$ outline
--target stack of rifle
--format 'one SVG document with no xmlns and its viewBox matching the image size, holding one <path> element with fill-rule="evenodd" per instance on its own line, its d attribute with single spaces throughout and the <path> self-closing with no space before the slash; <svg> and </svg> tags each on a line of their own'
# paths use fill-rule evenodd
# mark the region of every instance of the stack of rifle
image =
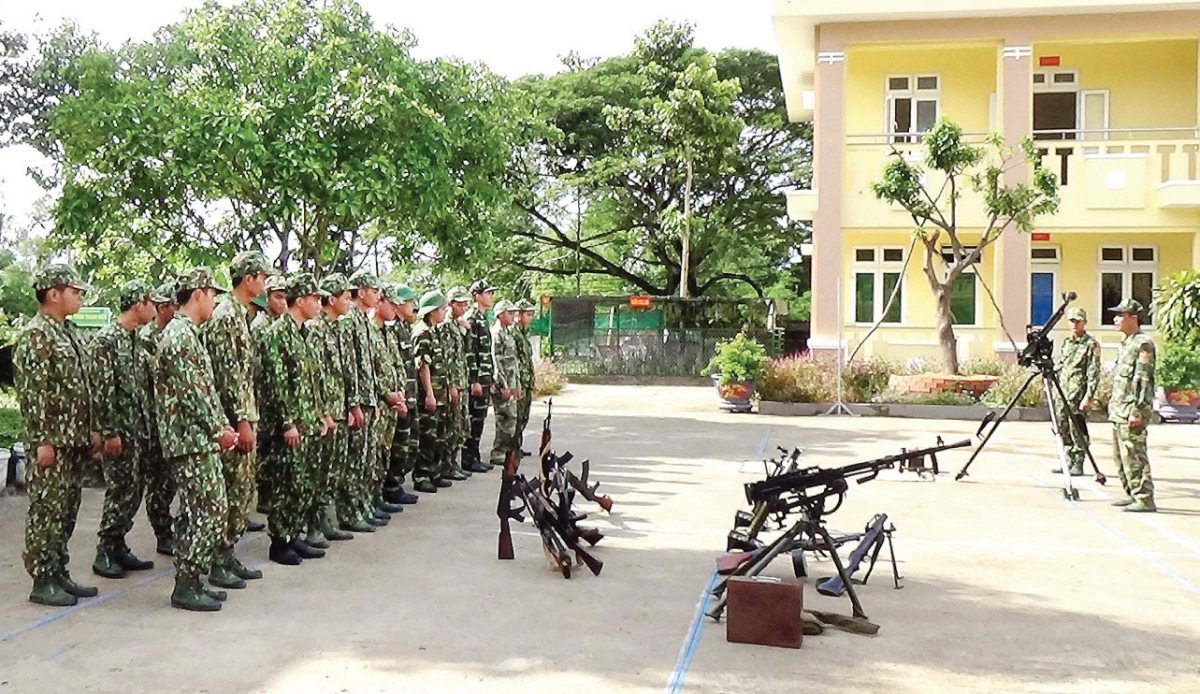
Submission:
<svg viewBox="0 0 1200 694">
<path fill-rule="evenodd" d="M 595 575 L 599 575 L 604 563 L 592 555 L 583 545 L 593 546 L 604 537 L 598 530 L 577 525 L 588 516 L 572 507 L 576 494 L 596 503 L 606 512 L 611 512 L 612 500 L 608 496 L 595 494 L 599 483 L 588 483 L 590 461 L 581 462 L 581 474 L 577 475 L 566 467 L 573 456 L 568 452 L 559 457 L 551 448 L 551 402 L 544 422 L 540 449 L 541 478 L 528 479 L 518 472 L 521 453 L 515 448 L 507 453 L 497 510 L 500 521 L 498 559 L 514 559 L 510 527 L 510 520 L 523 521 L 527 515 L 538 531 L 547 556 L 564 578 L 570 579 L 573 564 L 584 564 Z"/>
</svg>

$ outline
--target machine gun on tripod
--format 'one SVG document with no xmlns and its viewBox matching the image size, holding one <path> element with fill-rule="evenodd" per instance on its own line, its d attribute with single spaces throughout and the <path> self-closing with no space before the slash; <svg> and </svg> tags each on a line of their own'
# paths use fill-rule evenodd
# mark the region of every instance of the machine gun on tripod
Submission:
<svg viewBox="0 0 1200 694">
<path fill-rule="evenodd" d="M 971 441 L 966 439 L 950 444 L 943 443 L 939 436 L 938 445 L 835 468 L 813 467 L 777 475 L 745 485 L 746 499 L 752 505 L 762 503 L 773 513 L 789 514 L 798 511 L 801 517 L 771 544 L 756 551 L 753 559 L 742 563 L 733 570 L 731 575 L 746 576 L 758 575 L 783 552 L 792 553 L 793 569 L 798 577 L 806 575 L 803 557 L 804 551 L 827 551 L 834 564 L 840 584 L 849 596 L 855 618 L 865 619 L 866 615 L 851 580 L 851 575 L 863 557 L 871 550 L 871 567 L 878 555 L 879 536 L 885 536 L 890 544 L 892 528 L 885 528 L 886 516 L 881 514 L 873 519 L 864 533 L 852 567 L 844 566 L 836 547 L 850 540 L 846 538 L 835 539 L 825 527 L 825 516 L 841 508 L 851 478 L 860 484 L 875 479 L 883 469 L 909 469 L 927 456 L 935 460 L 936 452 L 969 446 Z M 726 605 L 726 577 L 715 586 L 711 594 L 719 599 L 706 615 L 719 622 Z M 892 552 L 893 572 L 898 587 L 899 577 Z"/>
<path fill-rule="evenodd" d="M 1053 343 L 1048 334 L 1065 314 L 1067 306 L 1078 297 L 1073 291 L 1062 294 L 1063 301 L 1042 327 L 1027 326 L 1026 346 L 1018 356 L 1018 363 L 1022 366 L 1033 370 L 1017 393 L 998 416 L 990 411 L 981 422 L 976 434 L 982 440 L 954 479 L 959 480 L 968 475 L 968 469 L 984 448 L 1001 423 L 1005 420 L 1032 382 L 1040 376 L 1046 404 L 1049 409 L 1051 427 L 1054 434 L 1064 480 L 1063 494 L 1066 499 L 1079 500 L 1079 493 L 1072 483 L 1069 464 L 1061 433 L 1066 428 L 1079 435 L 1082 440 L 1087 440 L 1086 420 L 1081 413 L 1072 413 L 1063 421 L 1059 421 L 1059 409 L 1055 403 L 1069 403 L 1065 392 L 1057 376 L 1053 355 Z M 1100 470 L 1088 446 L 1083 447 L 1095 473 L 1094 480 L 1103 486 L 1108 479 Z"/>
</svg>

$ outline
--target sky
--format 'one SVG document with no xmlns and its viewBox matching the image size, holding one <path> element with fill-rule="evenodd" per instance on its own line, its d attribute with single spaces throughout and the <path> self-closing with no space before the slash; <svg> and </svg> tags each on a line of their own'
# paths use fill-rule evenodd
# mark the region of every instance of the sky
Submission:
<svg viewBox="0 0 1200 694">
<path fill-rule="evenodd" d="M 454 56 L 487 64 L 492 71 L 513 79 L 528 74 L 550 74 L 560 70 L 560 57 L 573 50 L 584 57 L 610 57 L 631 51 L 634 37 L 660 19 L 694 23 L 697 44 L 708 49 L 755 48 L 775 52 L 769 0 L 608 0 L 588 2 L 566 0 L 358 0 L 377 23 L 411 29 L 418 41 L 415 58 Z M 44 31 L 69 18 L 110 44 L 148 40 L 158 27 L 178 20 L 184 10 L 203 4 L 197 0 L 0 0 L 0 23 L 22 31 Z M 9 148 L 0 150 L 0 209 L 15 216 L 17 228 L 26 225 L 33 203 L 42 192 L 23 172 L 34 159 L 30 152 Z"/>
</svg>

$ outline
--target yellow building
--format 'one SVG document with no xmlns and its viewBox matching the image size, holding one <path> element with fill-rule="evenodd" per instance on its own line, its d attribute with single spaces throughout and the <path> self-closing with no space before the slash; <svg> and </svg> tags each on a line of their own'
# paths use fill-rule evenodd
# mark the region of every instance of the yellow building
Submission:
<svg viewBox="0 0 1200 694">
<path fill-rule="evenodd" d="M 901 282 L 899 300 L 863 353 L 938 359 L 933 297 L 918 254 L 901 277 L 902 262 L 911 240 L 912 220 L 904 211 L 876 200 L 870 191 L 892 149 L 918 150 L 920 134 L 945 115 L 977 141 L 993 130 L 1013 145 L 1032 132 L 1045 165 L 1060 176 L 1060 212 L 1039 219 L 1034 235 L 1009 230 L 985 252 L 978 277 L 967 276 L 956 285 L 953 299 L 959 359 L 1013 357 L 986 289 L 993 291 L 1007 327 L 1022 348 L 1026 324 L 1043 322 L 1060 302 L 1060 293 L 1074 290 L 1110 360 L 1118 337 L 1106 308 L 1130 296 L 1148 305 L 1152 288 L 1165 274 L 1200 266 L 1200 12 L 1196 3 L 1130 0 L 1108 3 L 1080 0 L 926 0 L 903 3 L 881 0 L 773 0 L 773 15 L 790 118 L 814 121 L 814 177 L 812 189 L 789 193 L 789 216 L 813 222 L 813 300 L 811 349 L 836 350 L 840 331 L 845 348 L 853 350 L 880 315 L 894 285 Z M 967 193 L 960 202 L 960 229 L 965 241 L 980 231 L 983 218 L 979 198 Z"/>
</svg>

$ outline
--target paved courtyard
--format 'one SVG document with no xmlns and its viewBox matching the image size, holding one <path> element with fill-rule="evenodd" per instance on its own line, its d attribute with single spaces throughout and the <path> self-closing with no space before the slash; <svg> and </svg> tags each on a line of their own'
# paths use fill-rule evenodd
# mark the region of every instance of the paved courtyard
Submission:
<svg viewBox="0 0 1200 694">
<path fill-rule="evenodd" d="M 199 615 L 170 608 L 170 564 L 116 582 L 90 575 L 102 492 L 88 489 L 72 547 L 74 576 L 100 586 L 100 596 L 63 611 L 27 603 L 29 584 L 20 562 L 25 498 L 0 497 L 0 692 L 167 692 L 364 694 L 378 692 L 794 692 L 799 691 L 1200 692 L 1200 444 L 1195 426 L 1161 425 L 1149 434 L 1160 514 L 1126 514 L 1107 505 L 1118 489 L 1084 479 L 1079 503 L 1063 501 L 1052 467 L 1054 447 L 1046 424 L 1005 423 L 964 482 L 952 481 L 970 449 L 945 453 L 937 483 L 892 473 L 851 488 L 845 506 L 830 519 L 831 529 L 855 532 L 877 511 L 894 521 L 903 590 L 895 591 L 882 564 L 859 594 L 880 631 L 874 638 L 833 631 L 806 639 L 801 651 L 727 643 L 722 625 L 696 615 L 735 510 L 745 505 L 742 484 L 761 475 L 760 449 L 801 446 L 805 465 L 841 465 L 972 434 L 975 423 L 871 418 L 790 418 L 718 413 L 710 389 L 578 385 L 555 398 L 554 447 L 593 460 L 592 476 L 615 501 L 611 517 L 584 502 L 594 524 L 607 535 L 594 552 L 605 564 L 599 578 L 581 570 L 569 582 L 548 571 L 531 526 L 514 525 L 515 561 L 496 561 L 498 471 L 469 480 L 411 506 L 380 532 L 335 545 L 327 558 L 287 568 L 265 562 L 267 540 L 251 535 L 238 549 L 243 562 L 262 567 L 266 578 L 232 594 L 221 613 Z M 129 542 L 139 555 L 152 556 L 153 538 L 142 515 Z M 810 584 L 804 593 L 807 606 L 848 613 L 848 601 L 818 596 Z M 1094 424 L 1097 459 L 1110 474 L 1109 428 Z M 546 406 L 538 404 L 527 438 L 531 449 Z M 790 576 L 790 563 L 780 559 L 767 573 Z M 816 574 L 832 571 L 828 562 L 811 564 Z"/>
</svg>

